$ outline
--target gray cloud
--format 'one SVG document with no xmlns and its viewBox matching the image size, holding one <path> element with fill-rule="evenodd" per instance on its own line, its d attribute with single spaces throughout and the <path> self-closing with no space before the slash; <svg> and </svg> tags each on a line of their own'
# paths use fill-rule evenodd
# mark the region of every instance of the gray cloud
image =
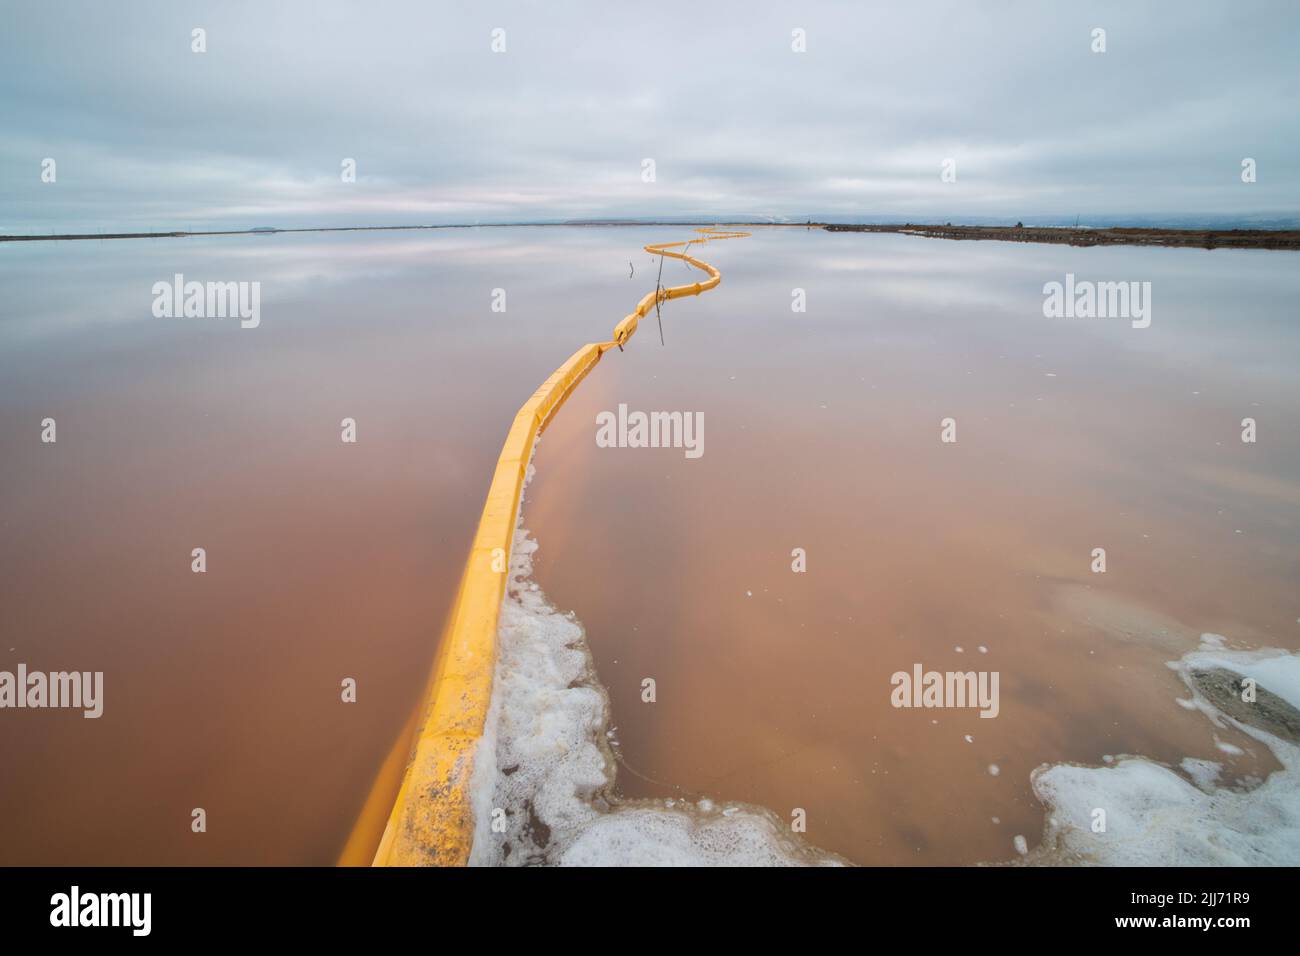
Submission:
<svg viewBox="0 0 1300 956">
<path fill-rule="evenodd" d="M 0 232 L 83 229 L 446 222 L 618 216 L 910 218 L 1161 216 L 1295 216 L 1300 208 L 1300 140 L 1293 114 L 1300 83 L 1293 59 L 1300 8 L 1287 2 L 1042 4 L 1036 3 L 672 3 L 641 6 L 590 2 L 431 3 L 409 2 L 12 3 L 1 36 Z M 1239 162 L 1248 155 L 1259 162 L 1259 182 L 1242 185 Z M 47 155 L 58 162 L 58 183 L 40 183 L 40 162 Z M 190 29 L 207 29 L 208 53 L 190 53 Z M 357 159 L 359 182 L 339 182 L 342 158 Z M 1088 49 L 1094 26 L 1108 31 L 1105 55 Z M 492 28 L 506 29 L 507 53 L 489 51 Z M 790 52 L 793 28 L 806 29 L 808 53 Z M 940 182 L 940 163 L 956 159 L 958 182 Z M 639 178 L 644 157 L 657 161 L 657 183 Z"/>
</svg>

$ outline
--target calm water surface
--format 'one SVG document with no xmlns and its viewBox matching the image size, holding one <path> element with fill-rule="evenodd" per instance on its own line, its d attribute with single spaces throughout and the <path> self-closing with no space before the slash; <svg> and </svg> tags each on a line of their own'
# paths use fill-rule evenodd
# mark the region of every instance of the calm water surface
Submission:
<svg viewBox="0 0 1300 956">
<path fill-rule="evenodd" d="M 725 276 L 717 291 L 665 306 L 663 347 L 653 320 L 589 376 L 545 435 L 524 519 L 541 544 L 536 578 L 553 602 L 581 619 L 612 705 L 629 796 L 708 796 L 807 811 L 809 840 L 861 863 L 956 864 L 1010 858 L 1016 833 L 1035 843 L 1043 822 L 1028 776 L 1039 764 L 1138 752 L 1176 765 L 1185 756 L 1222 760 L 1236 777 L 1272 769 L 1267 751 L 1225 756 L 1204 718 L 1175 705 L 1183 686 L 1166 665 L 1213 631 L 1242 646 L 1300 647 L 1300 405 L 1297 259 L 1287 253 L 1039 246 L 768 229 L 703 248 Z M 581 343 L 600 340 L 654 282 L 657 265 L 639 247 L 685 236 L 685 228 L 525 228 L 0 246 L 0 669 L 105 671 L 105 715 L 11 710 L 0 713 L 0 863 L 331 863 L 384 755 L 419 694 L 506 429 L 521 401 Z M 189 279 L 262 281 L 262 326 L 242 331 L 233 320 L 153 318 L 151 285 L 180 271 Z M 891 708 L 889 676 L 918 662 L 932 670 L 998 670 L 1001 713 Z M 1116 319 L 1044 319 L 1042 285 L 1072 272 L 1082 279 L 1151 281 L 1151 328 Z M 594 417 L 623 403 L 633 410 L 703 412 L 706 450 L 597 448 Z M 694 279 L 682 263 L 665 263 L 666 285 Z M 207 548 L 208 573 L 190 572 L 192 548 Z M 190 833 L 192 808 L 208 811 L 208 833 Z M 358 443 L 340 442 L 342 418 L 357 419 Z M 957 443 L 940 443 L 940 419 L 956 419 Z M 358 703 L 339 701 L 343 678 L 357 679 Z M 40 443 L 44 417 L 57 419 L 58 443 Z M 1243 417 L 1257 419 L 1259 441 L 1240 442 Z M 1107 549 L 1107 573 L 1090 572 L 1094 547 Z M 657 702 L 641 702 L 643 678 L 656 679 Z M 793 548 L 807 551 L 807 573 L 791 571 Z M 806 290 L 807 312 L 791 312 L 793 289 Z M 496 288 L 506 290 L 507 312 L 490 310 Z"/>
</svg>

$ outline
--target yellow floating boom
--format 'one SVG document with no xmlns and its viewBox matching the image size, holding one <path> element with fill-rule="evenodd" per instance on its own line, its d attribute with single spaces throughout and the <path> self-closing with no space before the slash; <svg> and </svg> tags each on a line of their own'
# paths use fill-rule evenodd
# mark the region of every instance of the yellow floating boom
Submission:
<svg viewBox="0 0 1300 956">
<path fill-rule="evenodd" d="M 661 302 L 710 290 L 720 283 L 720 272 L 712 265 L 672 249 L 719 239 L 745 237 L 750 233 L 698 229 L 706 238 L 644 246 L 646 252 L 682 260 L 708 274 L 704 281 L 652 291 L 642 298 L 633 312 L 616 324 L 611 341 L 583 345 L 533 393 L 517 413 L 501 451 L 454 605 L 421 703 L 387 758 L 340 859 L 340 865 L 464 865 L 469 859 L 474 828 L 470 788 L 475 751 L 483 732 L 491 696 L 500 610 L 505 594 L 508 567 L 526 471 L 536 440 L 560 407 L 607 350 L 625 345 L 635 333 L 640 319 Z M 391 788 L 401 758 L 409 758 L 394 799 Z"/>
</svg>

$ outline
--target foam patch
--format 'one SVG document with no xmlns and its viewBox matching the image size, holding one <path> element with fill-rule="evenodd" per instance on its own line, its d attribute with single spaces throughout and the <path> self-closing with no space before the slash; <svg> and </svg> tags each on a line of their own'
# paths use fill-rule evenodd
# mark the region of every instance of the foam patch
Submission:
<svg viewBox="0 0 1300 956">
<path fill-rule="evenodd" d="M 842 864 L 842 860 L 804 844 L 776 815 L 762 808 L 738 804 L 717 805 L 708 800 L 624 800 L 615 791 L 616 762 L 609 744 L 609 699 L 596 676 L 584 630 L 573 614 L 556 611 L 531 577 L 536 543 L 521 526 L 516 532 L 500 626 L 492 702 L 476 758 L 473 791 L 476 827 L 470 865 L 686 865 L 701 866 Z"/>
<path fill-rule="evenodd" d="M 1191 781 L 1163 765 L 1143 757 L 1122 757 L 1104 768 L 1062 764 L 1041 767 L 1030 776 L 1034 791 L 1048 809 L 1042 843 L 1024 861 L 1042 865 L 1079 864 L 1146 866 L 1230 866 L 1295 865 L 1300 862 L 1300 742 L 1295 733 L 1300 716 L 1300 655 L 1279 650 L 1229 651 L 1218 635 L 1206 635 L 1200 648 L 1169 664 L 1181 675 L 1192 696 L 1181 703 L 1204 714 L 1217 728 L 1236 728 L 1266 746 L 1283 766 L 1254 788 L 1216 787 L 1220 765 L 1207 761 L 1184 760 L 1181 766 Z M 1242 678 L 1255 680 L 1257 700 L 1242 702 Z M 1093 832 L 1097 809 L 1105 810 L 1105 832 Z"/>
</svg>

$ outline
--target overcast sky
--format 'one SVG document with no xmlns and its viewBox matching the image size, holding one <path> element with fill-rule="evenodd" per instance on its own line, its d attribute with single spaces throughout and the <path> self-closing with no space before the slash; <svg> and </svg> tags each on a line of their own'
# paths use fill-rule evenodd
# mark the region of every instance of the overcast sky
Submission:
<svg viewBox="0 0 1300 956">
<path fill-rule="evenodd" d="M 283 2 L 83 2 L 0 0 L 0 232 L 459 222 L 639 216 L 936 220 L 1211 215 L 1296 217 L 1300 210 L 1300 4 L 1292 2 L 1027 2 L 769 3 L 698 0 L 688 3 L 394 0 Z M 1241 162 L 1257 161 L 1257 183 L 1241 183 Z M 207 53 L 190 51 L 195 27 L 206 29 Z M 356 159 L 357 182 L 341 182 L 343 159 Z M 55 159 L 56 183 L 40 181 L 44 159 Z M 945 159 L 955 159 L 956 183 L 940 181 Z M 505 53 L 492 52 L 493 28 L 505 29 Z M 1097 27 L 1106 29 L 1106 53 L 1091 52 Z M 791 50 L 794 29 L 806 32 L 806 53 Z M 642 181 L 646 158 L 655 161 L 655 182 Z"/>
</svg>

